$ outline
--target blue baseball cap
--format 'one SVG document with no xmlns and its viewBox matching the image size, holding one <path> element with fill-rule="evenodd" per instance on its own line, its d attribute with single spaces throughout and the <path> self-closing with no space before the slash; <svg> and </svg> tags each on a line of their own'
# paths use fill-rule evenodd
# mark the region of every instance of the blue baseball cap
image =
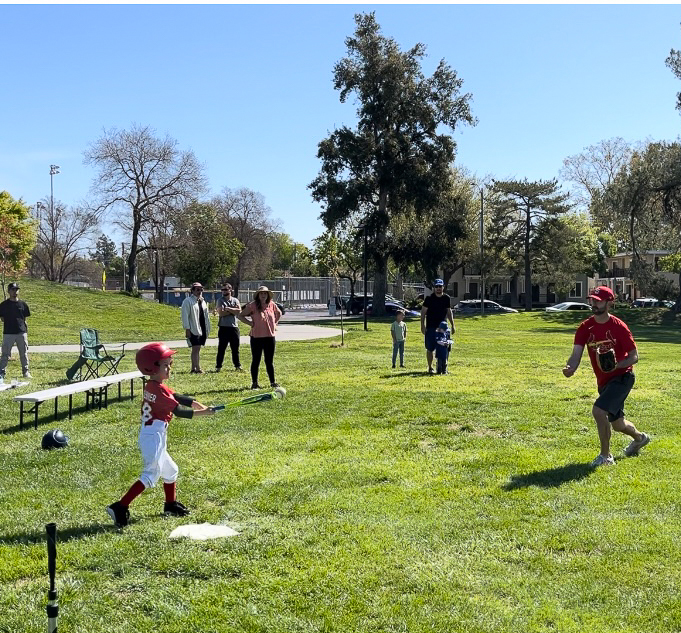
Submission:
<svg viewBox="0 0 681 633">
<path fill-rule="evenodd" d="M 439 325 L 439 329 L 446 330 L 448 329 L 447 323 L 446 321 L 442 321 Z"/>
<path fill-rule="evenodd" d="M 442 279 L 435 279 L 434 284 L 434 286 L 443 286 L 444 288 L 444 283 Z"/>
</svg>

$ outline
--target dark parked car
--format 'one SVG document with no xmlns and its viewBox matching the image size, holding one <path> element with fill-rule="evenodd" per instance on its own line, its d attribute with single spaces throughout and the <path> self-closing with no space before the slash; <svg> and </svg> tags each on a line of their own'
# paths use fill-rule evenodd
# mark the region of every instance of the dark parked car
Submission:
<svg viewBox="0 0 681 633">
<path fill-rule="evenodd" d="M 389 315 L 394 316 L 399 309 L 404 310 L 405 316 L 420 316 L 420 312 L 412 310 L 405 308 L 403 304 L 391 301 L 386 301 L 385 306 L 386 314 Z M 369 303 L 366 311 L 368 316 L 371 316 L 372 312 L 372 305 L 373 304 Z"/>
<path fill-rule="evenodd" d="M 479 300 L 463 300 L 453 307 L 452 309 L 454 313 L 463 314 L 473 314 L 481 312 L 481 301 Z M 484 305 L 485 314 L 517 313 L 519 310 L 503 306 L 491 300 L 485 300 Z"/>
</svg>

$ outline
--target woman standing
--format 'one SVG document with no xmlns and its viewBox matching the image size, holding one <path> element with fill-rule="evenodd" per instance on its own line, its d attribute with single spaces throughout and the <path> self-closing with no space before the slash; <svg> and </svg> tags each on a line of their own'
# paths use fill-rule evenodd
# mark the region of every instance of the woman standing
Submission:
<svg viewBox="0 0 681 633">
<path fill-rule="evenodd" d="M 273 361 L 275 346 L 275 336 L 276 326 L 281 316 L 281 311 L 273 300 L 273 293 L 265 286 L 260 286 L 256 294 L 255 300 L 247 304 L 240 313 L 238 318 L 251 327 L 250 338 L 252 357 L 251 370 L 252 384 L 251 389 L 259 389 L 258 375 L 261 358 L 264 354 L 265 364 L 271 387 L 279 387 L 275 380 Z"/>
</svg>

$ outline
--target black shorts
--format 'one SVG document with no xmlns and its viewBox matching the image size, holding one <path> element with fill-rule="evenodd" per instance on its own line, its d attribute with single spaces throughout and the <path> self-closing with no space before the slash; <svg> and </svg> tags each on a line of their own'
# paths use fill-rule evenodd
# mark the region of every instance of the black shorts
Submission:
<svg viewBox="0 0 681 633">
<path fill-rule="evenodd" d="M 194 335 L 190 333 L 190 335 L 188 339 L 192 347 L 195 346 L 204 346 L 206 342 L 207 338 L 205 334 L 201 336 Z"/>
<path fill-rule="evenodd" d="M 607 412 L 609 421 L 612 422 L 624 416 L 624 403 L 634 385 L 635 379 L 633 372 L 629 372 L 615 377 L 598 389 L 599 396 L 594 405 Z"/>
</svg>

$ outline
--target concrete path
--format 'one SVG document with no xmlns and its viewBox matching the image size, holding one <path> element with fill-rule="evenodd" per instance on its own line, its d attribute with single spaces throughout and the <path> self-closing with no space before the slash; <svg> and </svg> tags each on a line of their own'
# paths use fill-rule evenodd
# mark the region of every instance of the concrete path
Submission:
<svg viewBox="0 0 681 633">
<path fill-rule="evenodd" d="M 336 328 L 328 328 L 311 325 L 303 325 L 279 323 L 277 327 L 276 338 L 277 342 L 313 340 L 341 336 L 341 330 Z M 80 350 L 80 346 L 76 344 L 58 345 L 30 345 L 30 333 L 29 336 L 29 353 L 51 353 L 68 352 L 78 354 Z M 180 349 L 187 346 L 186 339 L 163 341 L 170 347 L 174 349 Z M 138 343 L 126 343 L 126 350 L 137 350 L 148 343 L 139 341 Z M 218 341 L 217 337 L 211 337 L 206 342 L 206 347 L 217 347 Z M 248 336 L 240 336 L 241 345 L 248 345 L 250 341 Z M 115 351 L 115 344 L 104 341 L 105 345 Z"/>
</svg>

